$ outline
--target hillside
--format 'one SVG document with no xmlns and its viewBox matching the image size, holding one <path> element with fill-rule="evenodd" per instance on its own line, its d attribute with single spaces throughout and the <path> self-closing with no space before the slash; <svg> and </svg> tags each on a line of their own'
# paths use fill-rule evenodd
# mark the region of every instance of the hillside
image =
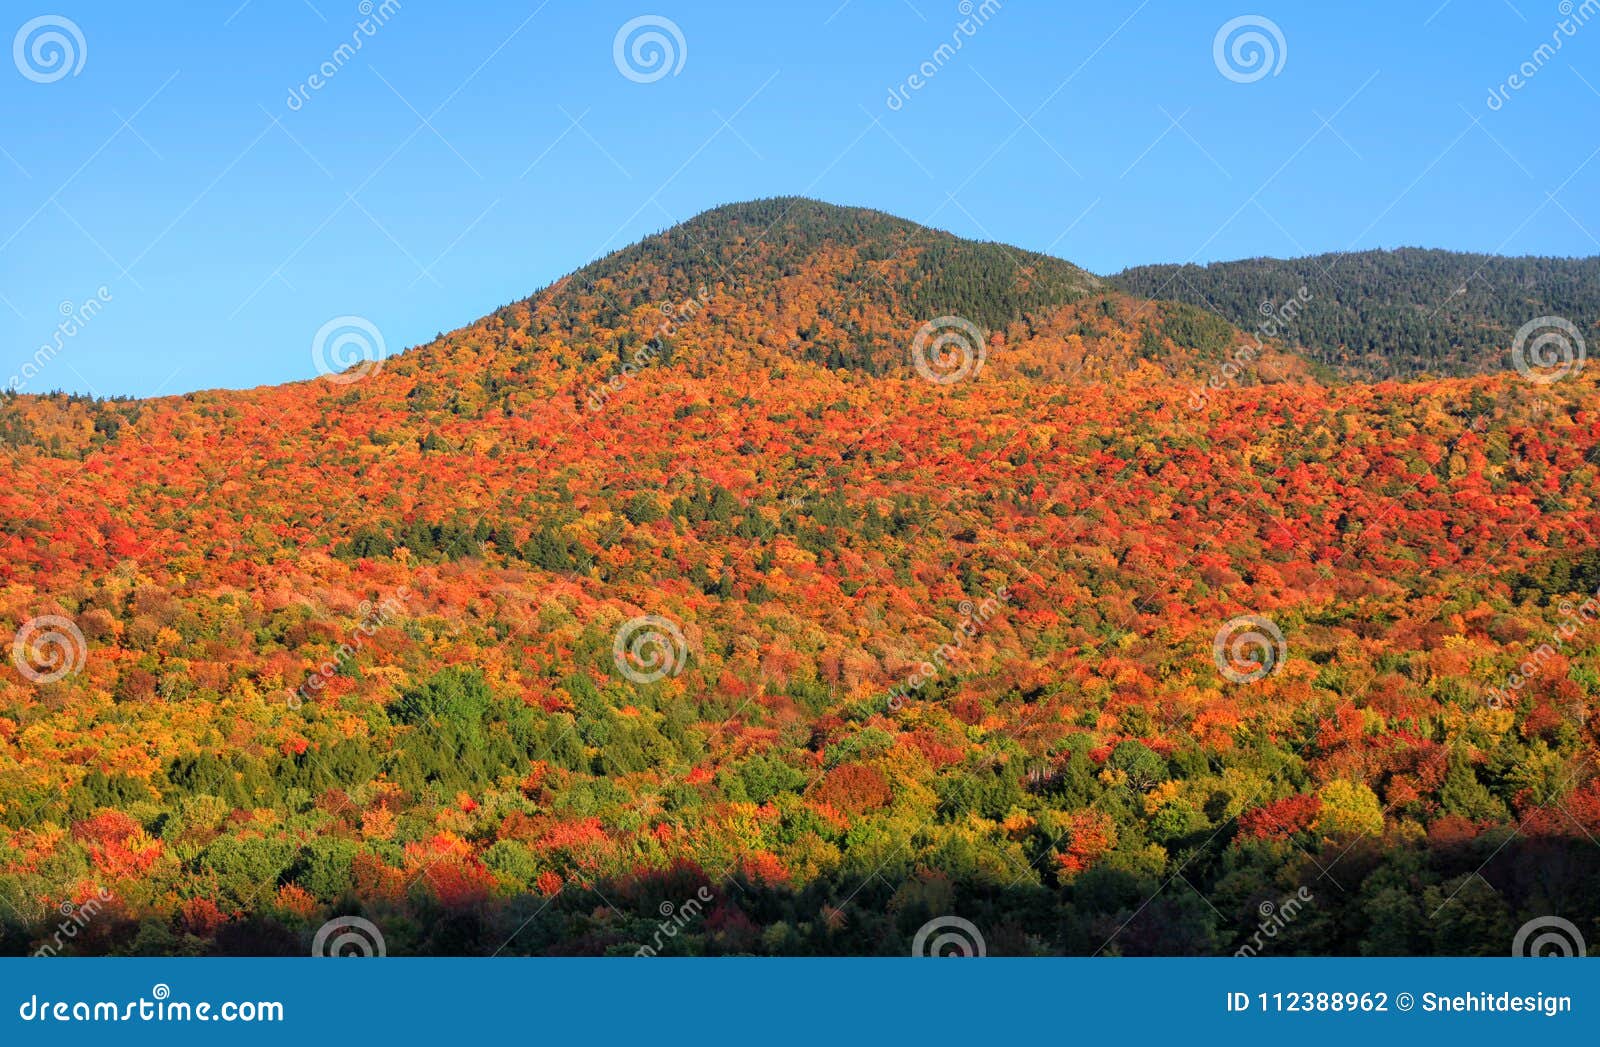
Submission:
<svg viewBox="0 0 1600 1047">
<path fill-rule="evenodd" d="M 1174 300 L 1205 308 L 1246 330 L 1255 330 L 1265 317 L 1305 291 L 1306 303 L 1275 331 L 1278 336 L 1319 362 L 1359 380 L 1490 373 L 1511 367 L 1508 351 L 1520 326 L 1535 318 L 1554 315 L 1569 319 L 1592 338 L 1600 321 L 1600 256 L 1581 259 L 1500 256 L 1405 248 L 1397 250 L 1325 254 L 1288 260 L 1261 258 L 1205 265 L 1154 265 L 1131 268 L 1105 280 L 1107 285 L 1134 295 Z"/>
<path fill-rule="evenodd" d="M 509 334 L 519 348 L 539 343 L 540 364 L 551 364 L 561 377 L 578 368 L 602 380 L 648 345 L 647 360 L 704 369 L 730 354 L 742 366 L 785 366 L 797 362 L 882 376 L 915 374 L 907 333 L 941 317 L 957 317 L 972 324 L 984 339 L 985 365 L 1001 375 L 1105 381 L 1158 376 L 1203 376 L 1248 338 L 1201 310 L 1175 302 L 1151 302 L 1109 290 L 1099 279 L 1068 262 L 1001 244 L 970 241 L 870 210 L 789 197 L 717 208 L 593 263 L 524 301 L 501 310 L 485 322 L 491 338 Z M 1273 346 L 1245 381 L 1302 379 L 1309 373 L 1302 360 Z"/>
<path fill-rule="evenodd" d="M 811 368 L 898 378 L 917 377 L 916 333 L 929 324 L 924 365 L 936 364 L 938 337 L 947 331 L 960 338 L 953 358 L 994 377 L 1131 385 L 1179 378 L 1197 386 L 1217 377 L 1242 350 L 1249 366 L 1227 369 L 1229 385 L 1312 380 L 1314 369 L 1276 339 L 1264 344 L 1196 306 L 1127 296 L 1066 261 L 999 244 L 966 240 L 875 211 L 786 197 L 720 207 L 607 256 L 484 319 L 393 359 L 374 375 L 337 389 L 344 404 L 378 404 L 403 394 L 414 417 L 439 404 L 458 415 L 469 402 L 475 412 L 561 409 L 579 426 L 639 373 L 664 366 L 700 377 Z M 33 446 L 58 457 L 75 458 L 103 446 L 151 404 L 63 395 L 18 398 L 0 391 L 0 446 Z M 330 390 L 324 385 L 263 392 L 273 400 L 318 399 Z M 449 377 L 437 390 L 417 380 L 427 372 Z"/>
<path fill-rule="evenodd" d="M 1599 890 L 1599 646 L 1584 601 L 1600 584 L 1600 425 L 1593 368 L 1541 386 L 1511 373 L 1377 386 L 1319 384 L 1305 363 L 1195 309 L 1131 297 L 1062 262 L 945 236 L 876 213 L 790 200 L 723 208 L 605 258 L 519 303 L 374 367 L 292 385 L 119 403 L 18 396 L 0 405 L 0 618 L 17 633 L 11 662 L 0 663 L 0 946 L 8 953 L 304 953 L 323 920 L 361 913 L 399 954 L 905 954 L 919 926 L 953 912 L 981 926 L 990 954 L 1230 954 L 1259 941 L 1262 906 L 1308 891 L 1316 901 L 1265 947 L 1283 953 L 1494 953 L 1529 915 L 1585 909 Z M 929 375 L 913 361 L 924 324 L 964 315 L 986 348 Z M 60 915 L 93 905 L 95 917 L 60 943 Z"/>
</svg>

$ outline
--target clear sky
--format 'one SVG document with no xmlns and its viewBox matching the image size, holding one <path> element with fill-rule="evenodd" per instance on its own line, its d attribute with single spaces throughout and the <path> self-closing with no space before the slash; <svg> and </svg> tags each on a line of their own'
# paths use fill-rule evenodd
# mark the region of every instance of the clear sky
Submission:
<svg viewBox="0 0 1600 1047">
<path fill-rule="evenodd" d="M 956 232 L 1058 254 L 1103 274 L 1133 264 L 1415 245 L 1522 254 L 1599 254 L 1600 5 L 1504 0 L 1285 3 L 994 0 L 985 8 L 936 0 L 737 1 L 403 0 L 386 11 L 342 0 L 20 1 L 3 6 L 12 57 L 0 67 L 0 384 L 49 343 L 51 360 L 22 389 L 146 395 L 297 380 L 315 375 L 310 343 L 330 317 L 366 317 L 395 352 L 526 295 L 595 257 L 722 202 L 791 193 L 874 207 Z M 62 315 L 99 296 L 98 312 L 59 337 Z M 1241 14 L 1257 16 L 1221 42 L 1217 31 Z M 1489 100 L 1525 62 L 1534 72 Z M 655 15 L 621 40 L 624 24 Z"/>
</svg>

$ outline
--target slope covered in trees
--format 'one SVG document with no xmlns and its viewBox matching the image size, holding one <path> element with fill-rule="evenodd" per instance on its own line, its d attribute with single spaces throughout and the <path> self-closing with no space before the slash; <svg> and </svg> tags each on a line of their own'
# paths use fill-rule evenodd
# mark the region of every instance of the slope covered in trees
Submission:
<svg viewBox="0 0 1600 1047">
<path fill-rule="evenodd" d="M 1249 331 L 1303 292 L 1307 303 L 1277 330 L 1277 336 L 1305 349 L 1314 360 L 1361 380 L 1488 373 L 1510 368 L 1509 351 L 1518 328 L 1536 316 L 1566 317 L 1592 338 L 1600 319 L 1600 258 L 1507 257 L 1411 248 L 1317 255 L 1293 259 L 1260 258 L 1206 265 L 1153 265 L 1130 268 L 1107 279 L 1108 284 L 1134 295 L 1174 300 L 1205 308 Z"/>
<path fill-rule="evenodd" d="M 1600 400 L 1592 370 L 1540 385 L 1510 374 L 1372 386 L 1318 384 L 1304 364 L 1196 311 L 1111 292 L 1065 264 L 942 236 L 871 213 L 782 200 L 713 212 L 356 377 L 126 403 L 20 396 L 0 404 L 0 616 L 19 641 L 0 671 L 0 943 L 7 952 L 304 953 L 325 919 L 358 913 L 382 929 L 390 954 L 904 953 L 926 920 L 956 914 L 979 926 L 991 953 L 1506 953 L 1514 928 L 1534 915 L 1567 914 L 1596 935 L 1600 620 L 1589 598 L 1600 581 Z M 928 378 L 911 361 L 921 325 L 987 300 L 984 365 Z M 1292 896 L 1297 918 L 1261 944 L 1261 913 Z"/>
</svg>

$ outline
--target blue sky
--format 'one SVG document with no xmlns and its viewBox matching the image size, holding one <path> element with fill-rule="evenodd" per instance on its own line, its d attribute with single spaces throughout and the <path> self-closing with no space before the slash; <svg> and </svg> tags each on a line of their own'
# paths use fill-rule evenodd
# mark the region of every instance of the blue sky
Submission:
<svg viewBox="0 0 1600 1047">
<path fill-rule="evenodd" d="M 1600 9 L 1571 11 L 1530 0 L 1369 3 L 992 2 L 986 10 L 934 0 L 823 0 L 819 3 L 539 0 L 450 4 L 412 0 L 366 16 L 344 0 L 227 0 L 184 4 L 26 0 L 6 5 L 5 38 L 47 14 L 0 71 L 0 381 L 48 344 L 61 346 L 22 389 L 149 395 L 311 378 L 313 337 L 334 316 L 366 317 L 395 352 L 519 298 L 597 256 L 722 202 L 789 193 L 875 207 L 938 227 L 1057 254 L 1102 273 L 1145 262 L 1224 259 L 1400 245 L 1559 255 L 1599 254 Z M 673 57 L 664 68 L 614 51 L 619 28 L 650 15 Z M 1227 42 L 1254 28 L 1270 53 L 1267 67 L 1233 59 Z M 101 308 L 67 337 L 57 324 L 98 295 Z M 30 46 L 66 18 L 66 52 Z M 1249 14 L 1253 21 L 1224 40 L 1220 66 L 1213 48 L 1223 24 Z M 305 85 L 325 62 L 336 70 L 315 90 Z M 1489 100 L 1525 62 L 1534 72 Z M 334 58 L 356 36 L 361 50 Z"/>
</svg>

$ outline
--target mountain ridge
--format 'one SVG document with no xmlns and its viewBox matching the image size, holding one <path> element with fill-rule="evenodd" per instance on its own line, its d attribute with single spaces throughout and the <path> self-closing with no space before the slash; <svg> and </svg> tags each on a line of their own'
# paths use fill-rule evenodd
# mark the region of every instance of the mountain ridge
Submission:
<svg viewBox="0 0 1600 1047">
<path fill-rule="evenodd" d="M 1506 256 L 1428 248 L 1405 248 L 1336 252 L 1285 259 L 1262 257 L 1197 265 L 1160 264 L 1132 267 L 1105 278 L 1108 284 L 1132 294 L 1166 297 L 1203 308 L 1246 328 L 1259 322 L 1263 311 L 1304 293 L 1310 304 L 1278 329 L 1279 336 L 1302 348 L 1311 359 L 1356 380 L 1408 379 L 1430 374 L 1450 376 L 1490 373 L 1513 366 L 1508 354 L 1522 325 L 1541 317 L 1559 316 L 1592 333 L 1600 321 L 1600 257 Z"/>
<path fill-rule="evenodd" d="M 1069 261 L 998 242 L 968 239 L 881 211 L 794 196 L 779 196 L 716 206 L 598 258 L 522 298 L 389 359 L 432 350 L 492 327 L 531 350 L 541 341 L 556 345 L 568 365 L 591 371 L 611 357 L 623 363 L 640 344 L 697 339 L 753 351 L 756 365 L 796 361 L 881 375 L 910 373 L 906 349 L 921 325 L 948 315 L 971 321 L 986 337 L 999 334 L 996 374 L 1077 375 L 1084 380 L 1112 380 L 1148 361 L 1169 375 L 1200 379 L 1226 365 L 1233 351 L 1270 358 L 1262 373 L 1272 378 L 1369 381 L 1487 373 L 1506 368 L 1513 335 L 1521 322 L 1543 314 L 1569 316 L 1585 331 L 1600 317 L 1600 258 L 1510 257 L 1418 247 L 1281 258 L 1262 257 L 1198 265 L 1145 265 L 1100 277 Z M 1308 297 L 1294 316 L 1264 323 L 1264 315 L 1303 293 Z M 134 405 L 86 411 L 113 427 L 142 401 Z M 741 319 L 718 298 L 770 306 Z M 1523 290 L 1510 306 L 1489 290 L 1515 284 Z M 1059 348 L 1074 333 L 1088 345 L 1069 354 Z M 651 349 L 652 365 L 672 358 L 672 349 Z M 1328 276 L 1343 265 L 1353 276 L 1345 284 Z M 506 366 L 496 380 L 513 381 L 519 370 Z M 16 428 L 0 416 L 0 439 Z M 1238 329 L 1230 334 L 1211 321 L 1213 317 Z M 595 372 L 587 384 L 603 384 L 608 376 Z M 1008 353 L 1019 344 L 1035 357 Z"/>
<path fill-rule="evenodd" d="M 781 372 L 814 368 L 874 378 L 915 378 L 920 349 L 968 323 L 963 341 L 988 379 L 1148 382 L 1181 377 L 1200 381 L 1248 338 L 1225 323 L 1183 303 L 1146 302 L 1103 287 L 1095 276 L 1069 262 L 935 231 L 880 212 L 783 197 L 718 208 L 609 254 L 463 328 L 377 364 L 362 361 L 374 374 L 351 386 L 350 396 L 375 394 L 400 380 L 448 372 L 452 381 L 525 410 L 529 396 L 555 401 L 570 415 L 591 411 L 640 370 L 672 369 L 703 377 L 715 370 L 728 378 L 757 367 Z M 1241 381 L 1308 380 L 1310 368 L 1279 346 L 1255 347 L 1260 361 Z"/>
</svg>

